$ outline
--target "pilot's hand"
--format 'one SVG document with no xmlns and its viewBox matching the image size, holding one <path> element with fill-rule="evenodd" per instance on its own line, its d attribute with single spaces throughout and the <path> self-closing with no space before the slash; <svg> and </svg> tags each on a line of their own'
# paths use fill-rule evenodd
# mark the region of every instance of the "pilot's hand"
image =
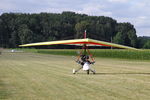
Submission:
<svg viewBox="0 0 150 100">
<path fill-rule="evenodd" d="M 80 64 L 80 61 L 79 60 L 75 61 L 79 64 Z"/>
<path fill-rule="evenodd" d="M 96 61 L 92 62 L 90 63 L 92 64 L 96 63 L 94 62 Z"/>
</svg>

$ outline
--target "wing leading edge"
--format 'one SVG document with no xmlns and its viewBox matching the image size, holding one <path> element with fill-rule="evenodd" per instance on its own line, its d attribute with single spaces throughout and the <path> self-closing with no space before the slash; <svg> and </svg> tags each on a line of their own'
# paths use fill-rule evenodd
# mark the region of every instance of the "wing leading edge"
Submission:
<svg viewBox="0 0 150 100">
<path fill-rule="evenodd" d="M 20 47 L 35 46 L 50 45 L 65 44 L 85 44 L 96 45 L 103 46 L 114 47 L 127 49 L 138 50 L 135 48 L 131 47 L 117 44 L 103 41 L 96 40 L 87 38 L 85 39 L 77 39 L 67 40 L 53 41 L 43 42 L 33 43 L 27 44 L 19 45 Z"/>
</svg>

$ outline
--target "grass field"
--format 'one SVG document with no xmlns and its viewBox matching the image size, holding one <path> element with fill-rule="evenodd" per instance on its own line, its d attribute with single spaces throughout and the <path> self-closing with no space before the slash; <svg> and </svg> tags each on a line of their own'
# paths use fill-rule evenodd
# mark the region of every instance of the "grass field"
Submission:
<svg viewBox="0 0 150 100">
<path fill-rule="evenodd" d="M 73 75 L 72 70 L 73 68 L 77 68 L 77 64 L 74 61 L 71 56 L 51 55 L 32 53 L 19 52 L 17 53 L 11 53 L 5 52 L 0 55 L 0 100 L 6 99 L 11 100 L 150 100 L 150 61 L 134 60 L 113 59 L 111 58 L 96 58 L 96 64 L 93 66 L 96 70 L 97 74 L 93 75 L 94 74 L 87 75 L 85 72 L 81 71 L 77 74 Z"/>
</svg>

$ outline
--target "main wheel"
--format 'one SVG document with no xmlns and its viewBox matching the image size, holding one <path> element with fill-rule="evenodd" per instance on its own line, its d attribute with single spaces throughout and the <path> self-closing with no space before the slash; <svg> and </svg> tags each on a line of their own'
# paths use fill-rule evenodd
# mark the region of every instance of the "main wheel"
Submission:
<svg viewBox="0 0 150 100">
<path fill-rule="evenodd" d="M 87 74 L 89 74 L 89 70 L 87 70 Z"/>
<path fill-rule="evenodd" d="M 94 69 L 93 74 L 96 74 L 96 71 Z"/>
</svg>

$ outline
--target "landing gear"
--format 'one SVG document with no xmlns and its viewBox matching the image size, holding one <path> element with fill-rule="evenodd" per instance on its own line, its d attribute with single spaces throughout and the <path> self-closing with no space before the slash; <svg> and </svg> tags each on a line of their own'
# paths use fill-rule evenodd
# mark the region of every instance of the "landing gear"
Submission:
<svg viewBox="0 0 150 100">
<path fill-rule="evenodd" d="M 96 71 L 91 69 L 91 72 L 93 72 L 93 74 L 96 74 Z"/>
<path fill-rule="evenodd" d="M 77 73 L 76 72 L 75 68 L 74 70 L 73 68 L 73 74 Z"/>
<path fill-rule="evenodd" d="M 94 74 L 96 74 L 95 70 L 93 70 L 89 69 L 88 71 L 87 69 L 87 74 L 91 73 L 90 72 L 90 71 Z"/>
<path fill-rule="evenodd" d="M 87 70 L 87 74 L 89 74 L 89 70 Z"/>
<path fill-rule="evenodd" d="M 89 73 L 90 75 L 90 71 L 94 74 L 96 74 L 96 71 L 94 70 L 90 69 L 86 71 L 88 75 Z M 82 68 L 80 68 L 77 70 L 73 69 L 72 72 L 73 74 L 77 74 L 75 73 L 77 72 Z"/>
</svg>

